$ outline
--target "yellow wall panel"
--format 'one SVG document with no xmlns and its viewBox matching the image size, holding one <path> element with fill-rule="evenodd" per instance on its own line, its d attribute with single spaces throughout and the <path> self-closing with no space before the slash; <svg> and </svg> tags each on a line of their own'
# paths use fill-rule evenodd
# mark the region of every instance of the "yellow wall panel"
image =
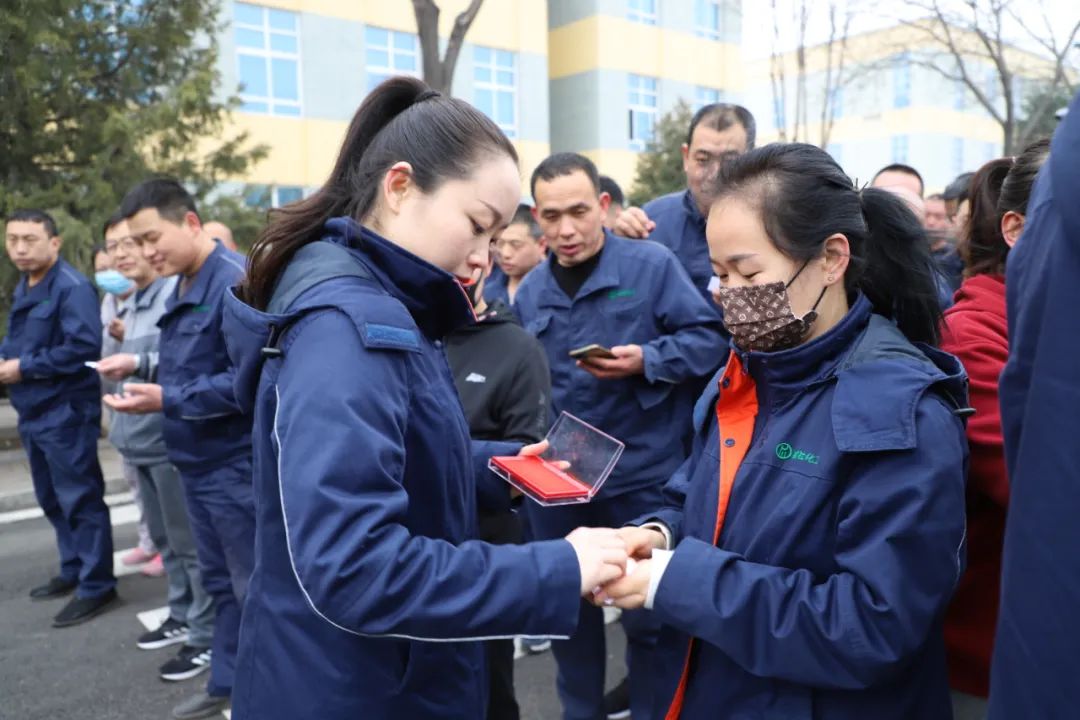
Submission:
<svg viewBox="0 0 1080 720">
<path fill-rule="evenodd" d="M 592 16 L 556 29 L 549 34 L 550 51 L 549 69 L 552 79 L 602 69 L 612 69 L 736 91 L 742 90 L 741 52 L 738 46 L 704 39 L 689 34 L 628 21 L 620 18 Z"/>
<path fill-rule="evenodd" d="M 466 36 L 466 42 L 531 53 L 547 54 L 547 14 L 546 3 L 539 0 L 486 0 Z M 407 0 L 258 0 L 255 4 L 343 19 L 411 33 L 417 32 L 412 3 Z M 456 16 L 468 6 L 468 0 L 440 0 L 440 35 L 445 38 L 449 36 Z"/>
</svg>

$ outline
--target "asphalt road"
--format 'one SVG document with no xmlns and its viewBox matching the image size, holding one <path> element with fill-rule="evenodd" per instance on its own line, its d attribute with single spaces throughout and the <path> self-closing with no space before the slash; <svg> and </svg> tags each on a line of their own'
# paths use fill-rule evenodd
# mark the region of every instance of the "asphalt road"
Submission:
<svg viewBox="0 0 1080 720">
<path fill-rule="evenodd" d="M 30 588 L 55 574 L 57 562 L 53 532 L 42 517 L 11 522 L 0 515 L 0 720 L 166 720 L 173 705 L 201 688 L 206 675 L 181 683 L 166 683 L 157 678 L 157 667 L 172 656 L 176 647 L 144 652 L 135 647 L 135 638 L 145 630 L 137 615 L 164 606 L 165 580 L 152 579 L 136 574 L 122 576 L 119 581 L 120 604 L 88 623 L 65 629 L 52 629 L 51 620 L 66 600 L 31 602 L 27 595 Z M 525 720 L 557 719 L 560 714 L 554 687 L 554 665 L 549 652 L 539 656 L 521 658 L 515 663 L 518 700 Z M 608 626 L 609 684 L 616 682 L 623 672 L 624 636 L 617 623 Z M 114 509 L 114 540 L 117 550 L 133 547 L 136 537 L 131 507 Z"/>
</svg>

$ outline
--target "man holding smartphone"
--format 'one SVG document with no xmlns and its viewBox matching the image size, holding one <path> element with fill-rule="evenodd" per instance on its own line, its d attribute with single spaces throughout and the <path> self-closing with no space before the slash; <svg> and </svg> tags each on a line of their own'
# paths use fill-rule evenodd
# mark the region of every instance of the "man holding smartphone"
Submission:
<svg viewBox="0 0 1080 720">
<path fill-rule="evenodd" d="M 719 316 L 695 286 L 673 253 L 657 243 L 632 241 L 612 235 L 602 224 L 611 198 L 600 190 L 597 168 L 588 158 L 565 152 L 545 159 L 534 172 L 531 183 L 536 206 L 534 212 L 552 255 L 525 278 L 515 298 L 515 308 L 527 330 L 542 343 L 551 370 L 553 413 L 567 411 L 626 444 L 624 455 L 598 495 L 587 504 L 543 508 L 531 502 L 526 504 L 530 524 L 538 540 L 562 536 L 579 525 L 617 527 L 662 504 L 660 490 L 685 457 L 684 443 L 691 430 L 693 404 L 703 378 L 710 377 L 728 353 Z M 584 605 L 575 637 L 552 644 L 558 666 L 558 690 L 566 718 L 603 718 L 606 654 L 602 613 L 596 606 Z M 651 690 L 648 665 L 658 629 L 645 610 L 622 615 L 627 632 L 632 712 L 639 718 L 650 714 Z"/>
</svg>

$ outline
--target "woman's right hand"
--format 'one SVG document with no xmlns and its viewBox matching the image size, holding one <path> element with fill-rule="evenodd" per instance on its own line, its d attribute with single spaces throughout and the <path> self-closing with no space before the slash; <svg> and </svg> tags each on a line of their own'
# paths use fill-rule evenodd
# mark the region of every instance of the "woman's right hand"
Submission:
<svg viewBox="0 0 1080 720">
<path fill-rule="evenodd" d="M 580 591 L 583 596 L 593 592 L 596 588 L 624 576 L 628 555 L 626 543 L 619 535 L 618 531 L 608 528 L 583 528 L 572 531 L 566 538 L 576 553 L 579 565 L 581 584 Z"/>
</svg>

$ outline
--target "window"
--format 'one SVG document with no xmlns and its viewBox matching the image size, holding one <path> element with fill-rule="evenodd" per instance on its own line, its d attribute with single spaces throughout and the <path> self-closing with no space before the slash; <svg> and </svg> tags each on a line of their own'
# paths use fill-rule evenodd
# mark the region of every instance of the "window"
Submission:
<svg viewBox="0 0 1080 720">
<path fill-rule="evenodd" d="M 832 90 L 831 105 L 831 112 L 833 120 L 843 117 L 844 109 L 844 91 L 843 87 L 834 87 Z"/>
<path fill-rule="evenodd" d="M 267 209 L 271 207 L 280 207 L 301 200 L 303 196 L 303 188 L 298 186 L 283 186 L 249 185 L 245 197 L 245 204 L 249 207 Z"/>
<path fill-rule="evenodd" d="M 627 18 L 632 21 L 650 25 L 657 25 L 656 0 L 628 0 Z"/>
<path fill-rule="evenodd" d="M 965 142 L 962 137 L 957 137 L 953 139 L 953 169 L 955 176 L 964 172 L 965 165 L 964 158 L 964 150 Z"/>
<path fill-rule="evenodd" d="M 910 96 L 911 90 L 911 67 L 908 59 L 906 55 L 899 55 L 896 60 L 896 64 L 893 70 L 893 108 L 905 108 L 910 106 L 911 102 Z"/>
<path fill-rule="evenodd" d="M 720 92 L 718 89 L 701 86 L 695 87 L 695 99 L 693 107 L 695 112 L 707 105 L 714 104 L 720 102 Z"/>
<path fill-rule="evenodd" d="M 720 0 L 695 0 L 695 31 L 698 36 L 714 40 L 720 40 L 721 11 Z"/>
<path fill-rule="evenodd" d="M 968 107 L 967 88 L 963 82 L 955 81 L 954 84 L 954 91 L 953 108 L 956 110 L 964 110 Z"/>
<path fill-rule="evenodd" d="M 237 50 L 238 74 L 241 86 L 241 109 L 248 112 L 293 116 L 301 116 L 300 76 L 299 71 L 300 53 L 297 13 L 237 2 L 234 6 L 233 25 Z"/>
<path fill-rule="evenodd" d="M 647 144 L 652 140 L 655 121 L 657 114 L 657 82 L 655 78 L 631 74 L 629 78 L 629 92 L 628 96 L 630 149 L 639 151 L 644 150 Z"/>
<path fill-rule="evenodd" d="M 415 34 L 368 26 L 365 30 L 365 41 L 367 85 L 368 92 L 390 77 L 397 75 L 407 75 L 418 77 L 419 69 L 419 61 L 418 40 Z"/>
<path fill-rule="evenodd" d="M 487 115 L 512 139 L 517 136 L 516 90 L 516 54 L 509 51 L 478 46 L 474 48 L 474 105 Z"/>
<path fill-rule="evenodd" d="M 892 141 L 892 162 L 897 163 L 908 163 L 908 152 L 909 138 L 905 134 L 904 136 L 893 136 Z"/>
</svg>

